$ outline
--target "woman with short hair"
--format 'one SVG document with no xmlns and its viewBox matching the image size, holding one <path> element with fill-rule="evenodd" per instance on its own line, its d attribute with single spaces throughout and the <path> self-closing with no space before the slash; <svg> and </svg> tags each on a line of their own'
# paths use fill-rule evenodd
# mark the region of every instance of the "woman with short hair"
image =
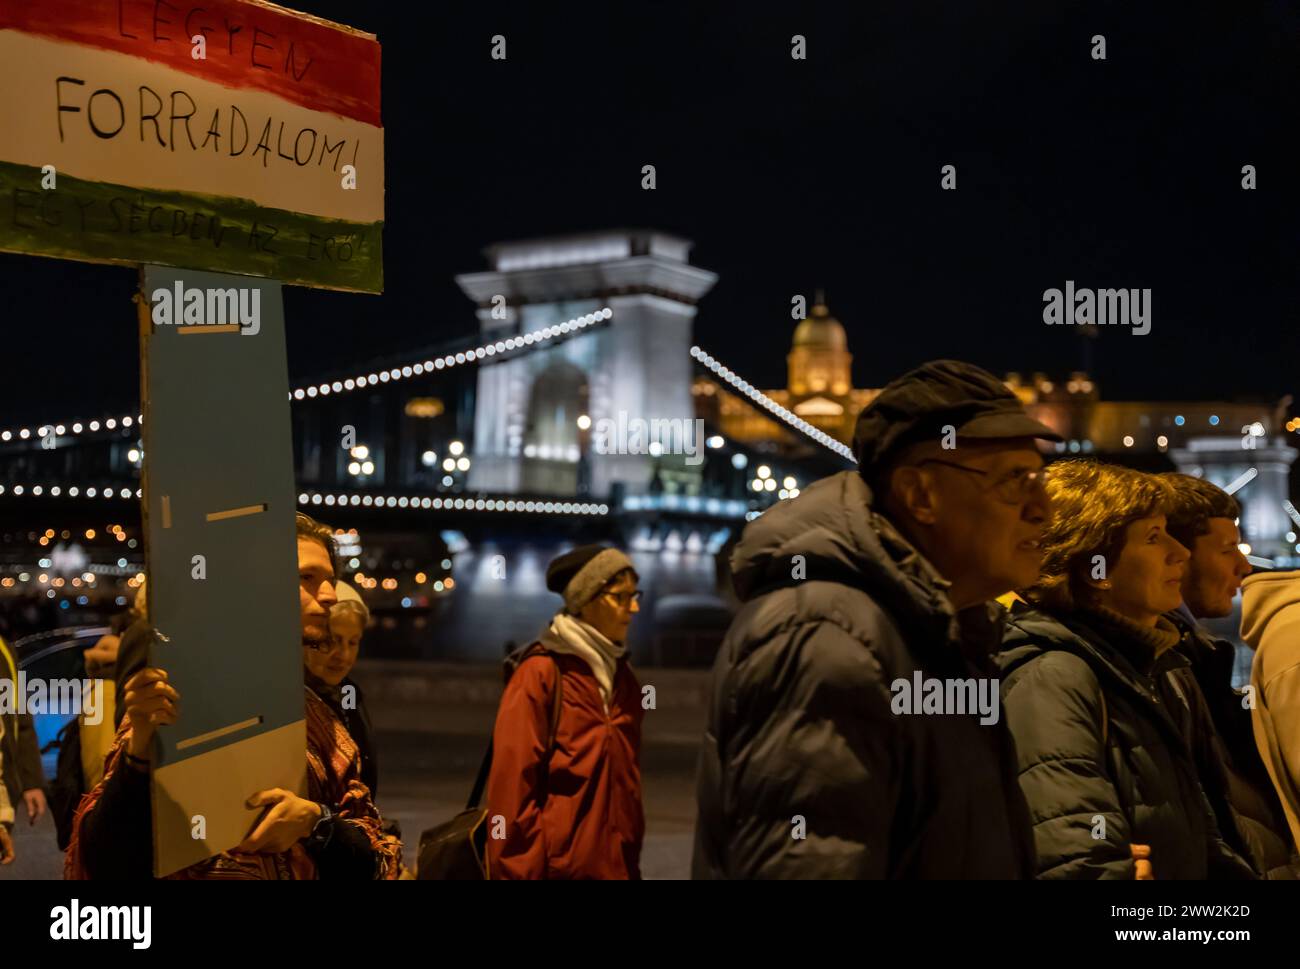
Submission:
<svg viewBox="0 0 1300 969">
<path fill-rule="evenodd" d="M 998 662 L 1003 674 L 1002 698 L 1008 725 L 1016 741 L 1021 783 L 1034 825 L 1038 877 L 1048 879 L 1139 878 L 1254 878 L 1250 867 L 1222 841 L 1185 739 L 1187 707 L 1165 673 L 1188 662 L 1174 649 L 1180 633 L 1162 614 L 1178 607 L 1188 551 L 1167 533 L 1165 511 L 1170 498 L 1169 486 L 1152 475 L 1088 460 L 1054 463 L 1046 483 L 1055 514 L 1044 534 L 1040 579 L 1012 609 Z"/>
<path fill-rule="evenodd" d="M 304 644 L 305 684 L 321 699 L 332 708 L 347 729 L 357 746 L 361 762 L 361 779 L 371 791 L 372 798 L 377 797 L 378 776 L 377 753 L 371 722 L 360 686 L 349 676 L 358 658 L 360 641 L 369 622 L 370 614 L 357 591 L 340 579 L 335 584 L 338 600 L 329 610 L 329 635 L 320 643 Z"/>
</svg>

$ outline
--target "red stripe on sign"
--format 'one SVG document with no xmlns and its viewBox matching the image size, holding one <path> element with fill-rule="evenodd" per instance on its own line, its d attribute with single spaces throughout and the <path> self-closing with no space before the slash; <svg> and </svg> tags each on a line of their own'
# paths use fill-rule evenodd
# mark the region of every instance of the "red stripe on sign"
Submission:
<svg viewBox="0 0 1300 969">
<path fill-rule="evenodd" d="M 235 88 L 255 88 L 274 93 L 301 105 L 380 126 L 380 46 L 373 35 L 257 0 L 0 0 L 0 29 L 12 29 L 137 56 Z M 201 34 L 205 37 L 206 59 L 194 59 L 191 38 Z"/>
</svg>

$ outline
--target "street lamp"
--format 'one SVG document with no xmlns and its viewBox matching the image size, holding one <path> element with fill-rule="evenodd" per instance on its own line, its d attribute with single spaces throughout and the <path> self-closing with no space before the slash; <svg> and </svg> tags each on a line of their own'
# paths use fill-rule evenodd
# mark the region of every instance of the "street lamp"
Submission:
<svg viewBox="0 0 1300 969">
<path fill-rule="evenodd" d="M 349 454 L 353 460 L 348 463 L 347 468 L 348 473 L 355 477 L 365 477 L 373 474 L 375 470 L 375 463 L 370 459 L 370 449 L 365 444 L 359 444 L 349 449 Z"/>
</svg>

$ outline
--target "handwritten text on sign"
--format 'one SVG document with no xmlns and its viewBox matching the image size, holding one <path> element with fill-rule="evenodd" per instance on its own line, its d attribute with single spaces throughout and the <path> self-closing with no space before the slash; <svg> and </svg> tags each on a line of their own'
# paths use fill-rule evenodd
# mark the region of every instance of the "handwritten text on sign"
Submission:
<svg viewBox="0 0 1300 969">
<path fill-rule="evenodd" d="M 377 72 L 377 43 L 261 4 L 232 2 L 189 11 L 192 25 L 220 18 L 226 43 L 212 43 L 210 61 L 192 59 L 189 45 L 172 44 L 166 23 L 151 20 L 147 30 L 132 21 L 144 7 L 91 2 L 92 13 L 112 13 L 92 44 L 85 16 L 60 24 L 36 23 L 37 33 L 0 28 L 0 84 L 40 95 L 0 104 L 0 125 L 8 133 L 0 153 L 0 248 L 99 261 L 165 263 L 268 276 L 315 286 L 372 291 L 382 290 L 383 137 L 364 94 L 328 76 L 338 45 L 369 44 Z M 254 26 L 221 15 L 221 10 L 273 16 L 312 33 L 311 42 L 296 40 L 291 30 Z M 171 67 L 168 45 L 183 51 L 190 63 Z M 279 69 L 272 69 L 265 45 L 284 54 Z M 168 19 L 168 5 L 149 3 L 150 11 Z M 235 54 L 247 39 L 246 63 Z M 58 174 L 55 186 L 48 183 L 48 165 Z M 372 111 L 379 106 L 376 72 Z M 328 111 L 313 107 L 313 97 L 327 104 Z M 2 12 L 18 0 L 0 0 Z"/>
</svg>

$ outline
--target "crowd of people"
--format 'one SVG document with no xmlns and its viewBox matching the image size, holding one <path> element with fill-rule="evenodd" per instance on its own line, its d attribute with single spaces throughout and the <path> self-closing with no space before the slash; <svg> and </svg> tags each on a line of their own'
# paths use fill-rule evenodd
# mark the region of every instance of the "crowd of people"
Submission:
<svg viewBox="0 0 1300 969">
<path fill-rule="evenodd" d="M 1288 879 L 1300 876 L 1300 573 L 1254 573 L 1240 547 L 1238 501 L 1208 481 L 1176 473 L 1150 474 L 1085 458 L 1045 463 L 1038 442 L 1061 440 L 992 375 L 970 364 L 937 360 L 892 381 L 858 418 L 853 444 L 859 467 L 824 478 L 750 522 L 730 556 L 739 609 L 716 657 L 698 772 L 693 878 Z M 473 875 L 497 879 L 638 879 L 645 827 L 640 770 L 643 691 L 626 657 L 626 634 L 638 611 L 638 573 L 623 550 L 587 544 L 551 562 L 545 580 L 563 602 L 535 640 L 514 653 L 466 826 L 447 825 L 427 850 L 471 852 Z M 358 594 L 337 577 L 332 530 L 299 513 L 298 540 L 308 792 L 252 791 L 247 805 L 264 811 L 242 844 L 168 877 L 180 879 L 393 879 L 411 877 L 417 861 L 376 805 L 380 774 L 373 729 L 351 671 L 370 615 Z M 149 779 L 155 732 L 177 722 L 182 699 L 164 671 L 147 665 L 148 611 L 141 594 L 128 625 L 87 652 L 87 667 L 117 683 L 113 728 L 81 735 L 78 786 L 65 803 L 66 878 L 152 878 Z M 34 820 L 45 807 L 29 722 L 0 717 L 0 853 L 9 861 L 16 803 Z M 1233 687 L 1234 645 L 1209 633 L 1201 621 L 1229 616 L 1242 592 L 1242 636 L 1255 652 L 1250 685 Z"/>
<path fill-rule="evenodd" d="M 1297 666 L 1287 624 L 1300 616 L 1300 574 L 1254 576 L 1239 547 L 1237 501 L 1206 481 L 1178 474 L 1152 475 L 1087 459 L 1044 464 L 1036 441 L 1061 439 L 1029 416 L 1000 380 L 968 364 L 939 360 L 890 383 L 858 418 L 854 442 L 859 468 L 824 479 L 750 524 L 731 559 L 743 605 L 719 653 L 698 782 L 699 806 L 693 873 L 698 878 L 1293 878 L 1297 872 L 1300 701 L 1286 679 Z M 1227 615 L 1242 583 L 1245 636 L 1257 649 L 1250 689 L 1233 689 L 1233 645 L 1207 635 L 1198 620 Z M 999 684 L 1000 716 L 980 716 L 961 700 L 988 679 Z M 903 685 L 936 681 L 924 703 L 899 704 Z"/>
</svg>

